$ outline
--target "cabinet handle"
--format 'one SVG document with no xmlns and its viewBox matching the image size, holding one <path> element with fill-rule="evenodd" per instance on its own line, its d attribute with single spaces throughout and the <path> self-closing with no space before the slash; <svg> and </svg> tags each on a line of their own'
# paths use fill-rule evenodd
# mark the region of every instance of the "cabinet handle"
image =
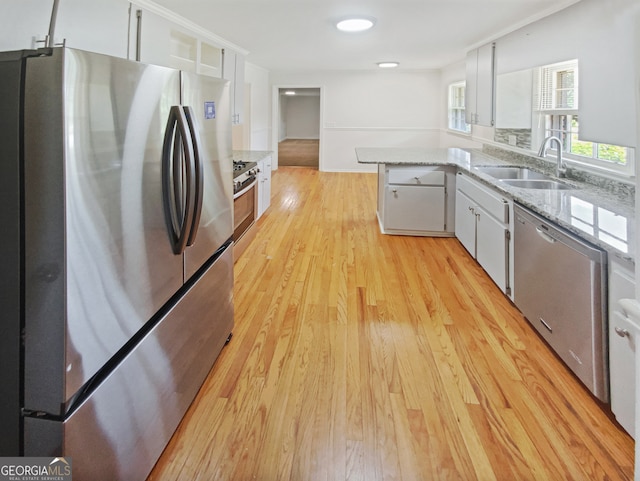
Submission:
<svg viewBox="0 0 640 481">
<path fill-rule="evenodd" d="M 469 206 L 468 209 L 472 214 L 476 213 L 474 211 L 475 209 L 473 207 Z"/>
<path fill-rule="evenodd" d="M 621 328 L 619 327 L 615 327 L 614 329 L 617 335 L 621 337 L 629 337 L 629 331 L 626 329 Z"/>
<path fill-rule="evenodd" d="M 392 191 L 394 194 L 397 193 L 397 189 L 392 189 Z"/>
</svg>

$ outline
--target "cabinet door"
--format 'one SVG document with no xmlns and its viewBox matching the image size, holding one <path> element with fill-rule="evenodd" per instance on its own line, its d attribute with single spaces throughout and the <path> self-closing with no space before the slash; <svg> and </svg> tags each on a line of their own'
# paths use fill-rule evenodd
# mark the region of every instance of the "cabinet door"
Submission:
<svg viewBox="0 0 640 481">
<path fill-rule="evenodd" d="M 470 124 L 475 124 L 487 126 L 494 126 L 494 84 L 495 76 L 494 51 L 495 47 L 492 42 L 468 53 L 466 59 L 465 115 L 465 121 Z"/>
<path fill-rule="evenodd" d="M 506 292 L 508 273 L 508 247 L 507 230 L 503 224 L 495 219 L 482 209 L 477 207 L 476 210 L 476 230 L 477 234 L 476 247 L 476 259 L 503 292 Z"/>
<path fill-rule="evenodd" d="M 223 58 L 223 78 L 231 81 L 232 122 L 234 124 L 239 124 L 243 123 L 244 98 L 244 57 L 240 54 L 228 49 L 224 49 Z"/>
<path fill-rule="evenodd" d="M 257 161 L 258 175 L 257 181 L 258 197 L 258 205 L 257 218 L 259 218 L 268 208 L 270 204 L 271 188 L 271 157 Z"/>
<path fill-rule="evenodd" d="M 164 66 L 171 67 L 170 56 L 171 26 L 172 25 L 170 21 L 148 10 L 143 9 L 135 4 L 131 4 L 130 29 L 129 58 L 133 60 L 137 60 L 145 63 Z"/>
<path fill-rule="evenodd" d="M 68 47 L 124 58 L 128 57 L 129 0 L 93 0 L 89 2 L 85 0 L 65 0 L 60 2 L 57 16 L 55 37 L 56 41 L 64 38 Z"/>
<path fill-rule="evenodd" d="M 263 207 L 263 212 L 267 210 L 270 205 L 271 191 L 271 157 L 267 157 L 269 158 L 264 159 L 264 167 L 262 175 L 262 183 L 261 187 L 262 191 L 261 195 Z"/>
<path fill-rule="evenodd" d="M 475 204 L 472 200 L 459 190 L 456 190 L 455 222 L 455 234 L 458 239 L 475 259 L 476 254 L 476 233 Z"/>
<path fill-rule="evenodd" d="M 444 187 L 410 186 L 388 185 L 386 188 L 385 229 L 396 230 L 423 231 L 444 231 L 445 196 Z"/>
<path fill-rule="evenodd" d="M 476 100 L 476 124 L 487 126 L 494 126 L 494 44 L 491 43 L 478 48 L 477 73 Z"/>
<path fill-rule="evenodd" d="M 0 30 L 0 51 L 7 51 L 27 49 L 32 49 L 43 44 L 36 45 L 33 40 L 43 40 L 48 33 L 51 14 L 51 6 L 52 2 L 47 2 L 45 6 L 41 0 L 29 0 L 11 1 L 5 0 L 0 3 L 0 17 L 2 20 L 2 27 Z"/>
<path fill-rule="evenodd" d="M 467 53 L 466 60 L 466 71 L 465 94 L 465 122 L 468 124 L 474 124 L 477 105 L 477 73 L 478 51 L 476 49 Z"/>
<path fill-rule="evenodd" d="M 609 353 L 610 371 L 611 409 L 617 420 L 627 432 L 634 436 L 635 430 L 635 371 L 636 331 L 631 321 L 620 312 L 615 311 L 611 320 L 609 334 Z M 625 330 L 628 334 L 624 336 Z"/>
</svg>

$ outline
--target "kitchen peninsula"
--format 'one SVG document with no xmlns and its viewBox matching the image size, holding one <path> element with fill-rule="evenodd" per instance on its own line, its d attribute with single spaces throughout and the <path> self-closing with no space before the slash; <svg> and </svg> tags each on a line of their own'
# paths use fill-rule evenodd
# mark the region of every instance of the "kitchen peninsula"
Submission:
<svg viewBox="0 0 640 481">
<path fill-rule="evenodd" d="M 418 167 L 448 168 L 456 172 L 461 172 L 496 191 L 500 194 L 525 206 L 589 242 L 624 260 L 635 262 L 634 197 L 631 187 L 614 182 L 604 182 L 600 185 L 572 179 L 571 175 L 561 181 L 572 188 L 564 190 L 527 189 L 509 185 L 484 172 L 480 167 L 524 167 L 547 173 L 551 171 L 552 164 L 536 158 L 494 149 L 489 153 L 479 149 L 445 148 L 355 148 L 358 162 L 364 164 L 379 164 L 378 196 L 383 192 L 385 170 L 398 167 Z M 599 212 L 588 220 L 581 216 L 577 210 Z M 424 209 L 428 206 L 415 206 Z"/>
</svg>

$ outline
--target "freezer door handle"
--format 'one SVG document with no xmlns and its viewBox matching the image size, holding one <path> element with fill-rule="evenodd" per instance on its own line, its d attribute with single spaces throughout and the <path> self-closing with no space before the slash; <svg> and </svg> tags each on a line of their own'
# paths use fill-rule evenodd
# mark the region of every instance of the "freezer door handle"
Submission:
<svg viewBox="0 0 640 481">
<path fill-rule="evenodd" d="M 188 130 L 188 126 L 183 109 L 179 106 L 172 106 L 170 111 L 165 132 L 162 154 L 162 169 L 163 203 L 166 224 L 174 254 L 178 255 L 183 253 L 186 247 L 193 220 L 195 199 L 195 179 L 192 138 Z"/>
<path fill-rule="evenodd" d="M 193 217 L 187 242 L 187 246 L 192 245 L 195 241 L 201 215 L 203 203 L 203 162 L 200 153 L 200 145 L 201 145 L 193 109 L 188 106 L 184 106 L 183 109 L 191 137 L 191 142 L 193 150 L 193 163 L 194 177 L 195 201 Z"/>
</svg>

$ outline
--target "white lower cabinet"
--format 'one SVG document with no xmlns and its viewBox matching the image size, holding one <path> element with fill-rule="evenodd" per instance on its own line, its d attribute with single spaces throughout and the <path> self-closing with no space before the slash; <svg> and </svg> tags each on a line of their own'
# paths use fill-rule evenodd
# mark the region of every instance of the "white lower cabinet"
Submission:
<svg viewBox="0 0 640 481">
<path fill-rule="evenodd" d="M 267 210 L 270 205 L 271 191 L 271 168 L 272 160 L 271 155 L 257 162 L 258 175 L 257 178 L 257 186 L 258 198 L 257 202 L 258 206 L 256 219 L 262 216 L 263 213 Z"/>
<path fill-rule="evenodd" d="M 378 181 L 378 216 L 382 232 L 386 234 L 394 234 L 424 236 L 452 236 L 453 218 L 453 212 L 455 173 L 451 168 L 439 166 L 421 166 L 417 165 L 399 166 L 388 166 L 380 165 Z"/>
<path fill-rule="evenodd" d="M 610 256 L 609 261 L 609 361 L 610 391 L 611 409 L 618 422 L 631 436 L 635 438 L 636 398 L 636 344 L 638 340 L 639 327 L 625 313 L 619 302 L 622 299 L 635 299 L 635 278 L 633 265 L 614 256 Z"/>
<path fill-rule="evenodd" d="M 512 202 L 488 187 L 476 182 L 460 172 L 456 179 L 455 235 L 504 293 L 511 297 L 512 291 L 511 257 L 512 258 L 510 215 L 512 208 Z"/>
<path fill-rule="evenodd" d="M 445 219 L 444 213 L 445 195 L 445 186 L 415 186 L 389 185 L 386 192 L 385 219 L 385 229 L 397 230 L 444 231 Z"/>
</svg>

